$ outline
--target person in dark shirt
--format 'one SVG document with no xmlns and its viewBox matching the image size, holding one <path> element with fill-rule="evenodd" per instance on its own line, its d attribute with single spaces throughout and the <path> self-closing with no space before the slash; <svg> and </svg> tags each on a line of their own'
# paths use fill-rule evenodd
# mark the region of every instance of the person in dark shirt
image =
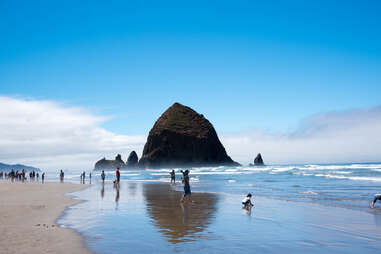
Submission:
<svg viewBox="0 0 381 254">
<path fill-rule="evenodd" d="M 187 171 L 181 171 L 183 174 L 184 192 L 184 194 L 180 201 L 181 202 L 185 202 L 183 201 L 187 200 L 191 202 L 192 202 L 191 196 L 191 192 L 189 180 L 189 170 L 185 170 Z"/>
<path fill-rule="evenodd" d="M 175 185 L 175 172 L 173 169 L 170 173 L 171 179 L 171 184 L 173 182 Z"/>
</svg>

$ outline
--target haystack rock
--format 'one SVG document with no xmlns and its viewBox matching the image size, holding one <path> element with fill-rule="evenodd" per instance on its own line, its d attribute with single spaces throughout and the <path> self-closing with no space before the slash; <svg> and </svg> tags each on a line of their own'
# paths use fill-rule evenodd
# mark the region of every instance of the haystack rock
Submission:
<svg viewBox="0 0 381 254">
<path fill-rule="evenodd" d="M 140 167 L 150 168 L 171 167 L 196 166 L 210 166 L 223 165 L 238 166 L 239 164 L 233 161 L 227 154 L 224 147 L 219 140 L 216 132 L 213 126 L 203 115 L 199 114 L 189 107 L 176 103 L 166 110 L 156 122 L 150 132 L 143 150 L 143 155 L 139 162 Z"/>
<path fill-rule="evenodd" d="M 264 163 L 262 157 L 260 153 L 258 153 L 258 154 L 254 160 L 254 166 L 264 166 Z"/>
<path fill-rule="evenodd" d="M 105 158 L 102 159 L 97 162 L 96 163 L 94 168 L 96 169 L 94 170 L 112 169 L 116 169 L 114 168 L 120 167 L 120 168 L 125 166 L 125 164 L 123 160 L 122 159 L 120 154 L 118 154 L 115 159 L 116 160 L 108 160 Z"/>
<path fill-rule="evenodd" d="M 126 162 L 127 167 L 133 167 L 137 166 L 138 161 L 138 157 L 135 151 L 132 151 L 129 156 Z"/>
</svg>

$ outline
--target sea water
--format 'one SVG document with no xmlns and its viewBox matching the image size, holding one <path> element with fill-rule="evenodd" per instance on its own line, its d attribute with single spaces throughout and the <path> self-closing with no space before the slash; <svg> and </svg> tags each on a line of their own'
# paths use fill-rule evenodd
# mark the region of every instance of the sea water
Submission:
<svg viewBox="0 0 381 254">
<path fill-rule="evenodd" d="M 381 193 L 381 163 L 368 163 L 366 164 L 296 165 L 277 165 L 258 167 L 212 167 L 190 168 L 190 180 L 193 191 L 213 192 L 244 195 L 250 192 L 255 196 L 266 196 L 277 199 L 307 202 L 316 202 L 329 205 L 356 208 L 368 208 L 371 201 L 376 193 Z M 150 169 L 144 170 L 138 169 L 136 170 L 121 170 L 121 180 L 129 182 L 157 182 L 170 183 L 170 169 Z M 70 171 L 66 173 L 65 180 L 76 183 L 80 183 L 80 172 Z M 175 168 L 177 183 L 176 189 L 181 191 L 181 172 L 182 168 Z M 92 178 L 93 184 L 100 180 L 100 171 L 92 171 Z M 115 179 L 115 171 L 106 171 L 106 182 Z M 89 183 L 89 171 L 87 171 L 85 183 Z M 50 180 L 57 178 L 51 175 Z"/>
<path fill-rule="evenodd" d="M 273 165 L 261 167 L 214 167 L 190 168 L 190 182 L 196 203 L 181 205 L 179 201 L 182 189 L 180 168 L 175 169 L 177 180 L 176 185 L 170 185 L 170 169 L 122 170 L 120 188 L 114 187 L 115 172 L 106 172 L 106 181 L 102 184 L 99 171 L 92 171 L 91 186 L 83 191 L 75 193 L 75 197 L 87 201 L 69 208 L 58 222 L 62 226 L 74 228 L 85 236 L 87 245 L 94 251 L 100 253 L 176 253 L 180 252 L 197 253 L 253 253 L 253 248 L 260 252 L 279 253 L 279 248 L 295 253 L 311 252 L 316 253 L 378 253 L 381 248 L 381 208 L 368 209 L 375 193 L 381 193 L 381 163 L 363 164 L 308 165 Z M 253 194 L 255 207 L 250 211 L 242 210 L 240 202 L 248 192 Z M 80 183 L 80 172 L 66 172 L 65 181 Z M 87 173 L 86 184 L 90 180 Z"/>
</svg>

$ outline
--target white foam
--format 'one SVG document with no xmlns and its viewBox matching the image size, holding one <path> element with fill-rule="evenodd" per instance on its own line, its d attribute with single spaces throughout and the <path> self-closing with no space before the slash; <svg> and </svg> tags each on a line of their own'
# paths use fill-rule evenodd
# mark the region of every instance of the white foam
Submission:
<svg viewBox="0 0 381 254">
<path fill-rule="evenodd" d="M 320 195 L 318 193 L 311 191 L 306 191 L 304 192 L 302 191 L 298 193 L 303 194 L 316 195 Z"/>
<path fill-rule="evenodd" d="M 368 181 L 381 182 L 381 178 L 379 177 L 365 177 L 355 176 L 349 177 L 340 175 L 324 174 L 316 174 L 315 176 L 330 178 L 341 179 L 345 179 L 357 181 Z"/>
</svg>

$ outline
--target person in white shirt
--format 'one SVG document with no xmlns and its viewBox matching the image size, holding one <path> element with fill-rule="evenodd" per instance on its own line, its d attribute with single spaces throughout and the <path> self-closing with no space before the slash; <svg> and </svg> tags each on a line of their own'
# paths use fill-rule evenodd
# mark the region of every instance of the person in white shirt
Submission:
<svg viewBox="0 0 381 254">
<path fill-rule="evenodd" d="M 251 203 L 251 198 L 252 196 L 250 192 L 242 201 L 242 204 L 245 206 L 242 208 L 251 208 L 253 205 L 252 201 Z"/>
</svg>

